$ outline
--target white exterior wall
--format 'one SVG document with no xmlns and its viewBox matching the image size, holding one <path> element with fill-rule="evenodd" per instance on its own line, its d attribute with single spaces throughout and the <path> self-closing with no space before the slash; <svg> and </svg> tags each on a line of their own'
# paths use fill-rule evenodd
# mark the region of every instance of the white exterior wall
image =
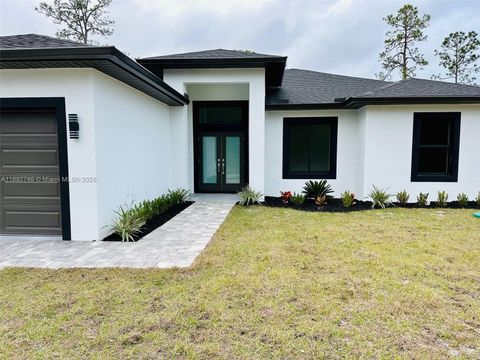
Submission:
<svg viewBox="0 0 480 360">
<path fill-rule="evenodd" d="M 480 124 L 480 105 L 402 105 L 400 106 L 367 106 L 365 110 L 364 165 L 363 194 L 367 194 L 373 185 L 388 188 L 392 194 L 404 189 L 410 193 L 410 201 L 415 202 L 419 192 L 430 193 L 429 200 L 436 200 L 438 190 L 444 190 L 448 192 L 450 200 L 456 200 L 457 193 L 464 192 L 472 199 L 480 192 L 480 148 L 479 144 Z M 414 112 L 461 112 L 461 122 L 458 182 L 410 182 L 411 168 Z"/>
<path fill-rule="evenodd" d="M 171 183 L 170 111 L 168 106 L 140 92 L 121 82 L 93 69 L 22 69 L 22 70 L 0 70 L 0 97 L 22 98 L 33 97 L 65 97 L 66 114 L 73 113 L 78 114 L 80 127 L 80 139 L 71 139 L 67 136 L 69 177 L 77 179 L 96 178 L 96 182 L 73 181 L 69 184 L 70 202 L 71 234 L 73 240 L 96 240 L 105 237 L 114 215 L 114 211 L 119 205 L 154 197 L 166 192 Z"/>
<path fill-rule="evenodd" d="M 69 178 L 96 178 L 95 137 L 95 117 L 93 95 L 94 95 L 93 86 L 96 70 L 90 69 L 32 69 L 12 70 L 2 69 L 0 73 L 0 97 L 22 98 L 35 97 L 61 97 L 65 99 L 66 114 L 75 113 L 79 115 L 80 129 L 80 139 L 69 139 L 67 135 Z M 96 239 L 98 226 L 97 219 L 97 195 L 95 183 L 78 181 L 69 183 L 71 230 L 72 239 L 79 240 L 89 240 Z M 68 132 L 68 123 L 66 127 Z"/>
<path fill-rule="evenodd" d="M 283 119 L 286 117 L 338 117 L 337 160 L 337 174 L 336 179 L 330 179 L 327 181 L 331 184 L 336 196 L 340 196 L 343 191 L 349 190 L 358 194 L 361 190 L 359 158 L 358 150 L 360 146 L 359 141 L 359 130 L 358 112 L 355 110 L 339 110 L 325 111 L 314 110 L 310 111 L 270 111 L 266 112 L 266 135 L 265 140 L 266 152 L 265 173 L 266 179 L 265 194 L 271 196 L 280 196 L 280 191 L 290 191 L 301 192 L 304 185 L 308 179 L 282 179 L 283 153 Z"/>
<path fill-rule="evenodd" d="M 194 69 L 192 70 L 164 70 L 164 81 L 181 93 L 188 93 L 191 101 L 222 100 L 249 100 L 249 183 L 255 188 L 263 192 L 265 187 L 265 69 Z M 190 103 L 188 107 L 171 110 L 172 134 L 172 153 L 173 157 L 172 182 L 177 186 L 184 186 L 193 191 L 194 187 L 193 181 L 194 176 L 192 103 Z"/>
<path fill-rule="evenodd" d="M 170 172 L 171 168 L 170 119 L 169 107 L 161 102 L 123 83 L 100 72 L 96 72 L 94 78 L 94 96 L 96 159 L 98 214 L 98 239 L 105 237 L 108 232 L 108 227 L 114 218 L 114 211 L 120 205 L 130 205 L 132 201 L 140 201 L 157 197 L 169 189 L 171 182 Z"/>
<path fill-rule="evenodd" d="M 361 199 L 366 198 L 374 185 L 387 189 L 393 194 L 404 189 L 410 193 L 410 201 L 414 203 L 419 192 L 428 192 L 431 200 L 435 200 L 439 190 L 448 191 L 450 200 L 455 200 L 458 193 L 465 192 L 472 200 L 480 190 L 480 148 L 478 142 L 480 131 L 480 105 L 404 105 L 400 106 L 369 106 L 356 110 L 324 111 L 267 111 L 266 116 L 266 163 L 265 172 L 266 180 L 265 195 L 279 196 L 280 191 L 292 191 L 301 192 L 303 185 L 308 179 L 282 179 L 283 137 L 283 117 L 311 117 L 338 116 L 337 175 L 336 179 L 328 179 L 335 192 L 336 197 L 346 190 L 352 191 Z M 458 182 L 411 182 L 411 170 L 414 112 L 461 112 L 461 126 Z"/>
</svg>

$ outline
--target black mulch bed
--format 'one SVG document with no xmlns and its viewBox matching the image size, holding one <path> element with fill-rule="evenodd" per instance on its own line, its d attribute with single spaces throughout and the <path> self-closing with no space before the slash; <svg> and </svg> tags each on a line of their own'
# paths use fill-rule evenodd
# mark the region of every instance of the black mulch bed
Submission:
<svg viewBox="0 0 480 360">
<path fill-rule="evenodd" d="M 366 201 L 356 200 L 355 204 L 348 208 L 345 208 L 342 203 L 341 199 L 332 198 L 327 200 L 327 205 L 320 207 L 311 199 L 306 199 L 302 205 L 296 205 L 290 202 L 286 204 L 282 202 L 280 197 L 265 196 L 263 205 L 273 207 L 290 208 L 305 211 L 312 211 L 319 212 L 317 211 L 330 212 L 347 212 L 368 210 L 372 210 L 372 202 Z M 460 206 L 457 201 L 448 202 L 447 206 L 443 207 L 437 206 L 435 202 L 431 202 L 428 206 L 422 207 L 415 203 L 409 203 L 405 205 L 401 205 L 398 203 L 392 203 L 392 207 L 417 208 L 427 208 L 444 209 L 448 208 L 453 209 L 458 209 L 462 208 L 469 209 L 480 209 L 480 207 L 474 201 L 470 201 L 467 206 L 463 207 Z"/>
<path fill-rule="evenodd" d="M 171 207 L 163 213 L 148 220 L 142 228 L 142 231 L 136 236 L 134 242 L 139 240 L 168 221 L 182 211 L 191 205 L 194 201 L 187 201 L 180 204 L 175 205 Z M 122 241 L 121 237 L 117 234 L 112 234 L 103 239 L 103 241 Z"/>
</svg>

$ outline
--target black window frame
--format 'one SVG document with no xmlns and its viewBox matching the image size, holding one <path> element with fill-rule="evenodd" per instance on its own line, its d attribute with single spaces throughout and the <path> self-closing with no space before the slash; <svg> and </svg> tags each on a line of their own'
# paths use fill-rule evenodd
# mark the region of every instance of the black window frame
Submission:
<svg viewBox="0 0 480 360">
<path fill-rule="evenodd" d="M 338 117 L 287 117 L 283 119 L 283 170 L 282 179 L 336 179 L 337 163 L 337 148 L 338 126 Z M 292 125 L 325 125 L 323 124 L 331 125 L 330 140 L 330 171 L 308 171 L 300 172 L 296 171 L 294 172 L 289 170 L 289 139 L 290 129 Z"/>
<path fill-rule="evenodd" d="M 461 112 L 414 112 L 413 127 L 412 158 L 411 177 L 411 182 L 458 182 L 459 153 L 460 143 L 460 136 Z M 419 165 L 420 147 L 432 147 L 436 145 L 421 145 L 420 140 L 421 124 L 422 120 L 431 120 L 433 119 L 446 119 L 451 121 L 450 126 L 448 152 L 450 159 L 450 170 L 448 174 L 423 173 L 419 172 Z"/>
</svg>

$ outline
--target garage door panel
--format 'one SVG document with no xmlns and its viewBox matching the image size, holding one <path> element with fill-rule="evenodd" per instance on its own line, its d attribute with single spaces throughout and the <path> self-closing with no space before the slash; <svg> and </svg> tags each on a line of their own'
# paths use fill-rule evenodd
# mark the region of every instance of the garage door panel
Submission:
<svg viewBox="0 0 480 360">
<path fill-rule="evenodd" d="M 3 148 L 1 156 L 2 158 L 2 169 L 7 170 L 10 168 L 34 167 L 40 169 L 45 168 L 49 169 L 54 168 L 58 168 L 59 159 L 58 156 L 58 150 L 54 149 L 43 149 L 38 147 L 34 148 L 25 148 L 27 147 L 19 148 Z"/>
<path fill-rule="evenodd" d="M 43 235 L 62 235 L 62 229 L 58 146 L 56 116 L 54 112 L 36 111 L 2 111 L 0 118 L 0 169 L 1 173 L 0 190 L 0 234 Z"/>
<path fill-rule="evenodd" d="M 15 234 L 26 234 L 34 232 L 36 234 L 61 234 L 61 213 L 59 209 L 57 210 L 47 211 L 42 209 L 36 210 L 17 210 L 11 209 L 4 212 L 4 233 Z"/>
<path fill-rule="evenodd" d="M 9 112 L 2 116 L 2 120 L 0 124 L 0 131 L 4 136 L 15 135 L 15 136 L 22 135 L 28 135 L 36 137 L 42 137 L 49 134 L 56 137 L 57 129 L 56 119 L 51 112 L 45 112 L 33 111 L 31 112 Z"/>
<path fill-rule="evenodd" d="M 4 182 L 1 193 L 2 200 L 6 202 L 10 201 L 11 202 L 21 200 L 23 203 L 29 200 L 33 201 L 39 199 L 60 200 L 60 187 L 58 182 Z"/>
</svg>

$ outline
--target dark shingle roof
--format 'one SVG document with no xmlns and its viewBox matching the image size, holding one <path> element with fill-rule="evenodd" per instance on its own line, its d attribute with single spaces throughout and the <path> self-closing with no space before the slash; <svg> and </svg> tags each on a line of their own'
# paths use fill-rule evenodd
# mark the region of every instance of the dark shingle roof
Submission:
<svg viewBox="0 0 480 360">
<path fill-rule="evenodd" d="M 278 106 L 287 108 L 291 105 L 303 106 L 336 107 L 360 107 L 368 103 L 387 103 L 395 101 L 396 103 L 428 101 L 435 98 L 435 102 L 441 102 L 442 99 L 459 101 L 464 100 L 476 102 L 480 102 L 480 87 L 437 81 L 421 79 L 409 79 L 396 82 L 390 82 L 378 80 L 330 74 L 312 71 L 295 69 L 286 69 L 284 76 L 282 86 L 278 88 L 268 89 L 266 101 L 267 107 L 272 108 Z"/>
<path fill-rule="evenodd" d="M 423 79 L 408 79 L 392 83 L 376 89 L 373 89 L 363 94 L 359 94 L 354 97 L 367 98 L 379 97 L 383 98 L 388 97 L 457 97 L 480 96 L 480 86 L 474 86 L 438 81 Z"/>
<path fill-rule="evenodd" d="M 106 74 L 168 105 L 179 106 L 190 103 L 188 99 L 167 84 L 161 79 L 112 46 L 87 46 L 66 40 L 60 40 L 46 36 L 29 34 L 30 35 L 0 36 L 0 69 L 30 69 L 53 68 L 93 68 Z"/>
<path fill-rule="evenodd" d="M 217 49 L 208 50 L 193 52 L 184 53 L 142 58 L 142 60 L 148 59 L 175 60 L 191 60 L 216 59 L 241 59 L 264 58 L 281 58 L 281 56 L 273 55 L 262 54 L 254 52 L 248 51 L 235 50 Z"/>
<path fill-rule="evenodd" d="M 52 37 L 43 35 L 33 34 L 26 34 L 22 35 L 0 36 L 0 48 L 4 49 L 21 48 L 60 48 L 83 47 L 89 47 L 89 45 L 68 40 L 59 39 Z"/>
<path fill-rule="evenodd" d="M 385 81 L 355 77 L 352 77 L 298 69 L 286 69 L 281 88 L 270 90 L 267 99 L 267 104 L 286 103 L 294 104 L 325 103 L 333 103 L 335 98 L 343 98 L 352 96 L 379 88 L 391 83 Z"/>
</svg>

